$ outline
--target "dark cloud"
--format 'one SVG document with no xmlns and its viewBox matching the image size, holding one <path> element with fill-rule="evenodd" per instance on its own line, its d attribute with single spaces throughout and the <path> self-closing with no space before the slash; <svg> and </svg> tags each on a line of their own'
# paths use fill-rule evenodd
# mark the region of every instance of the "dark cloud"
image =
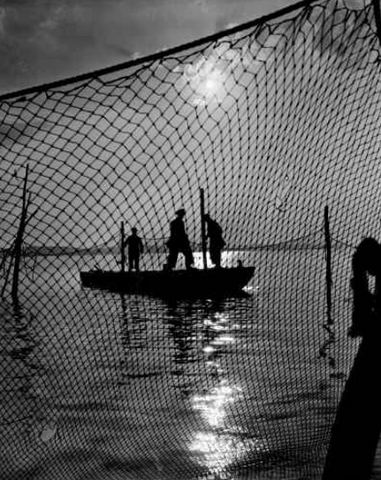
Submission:
<svg viewBox="0 0 381 480">
<path fill-rule="evenodd" d="M 120 42 L 111 25 L 103 24 L 104 18 L 105 2 L 94 2 L 52 1 L 38 0 L 33 2 L 21 1 L 3 2 L 0 17 L 0 32 L 2 36 L 0 47 L 1 62 L 0 67 L 0 89 L 6 90 L 8 85 L 15 89 L 74 75 L 96 68 L 100 68 L 130 56 L 133 53 Z"/>
<path fill-rule="evenodd" d="M 203 0 L 17 0 L 0 0 L 0 57 L 0 92 L 15 90 L 83 73 L 125 61 L 138 53 L 144 55 L 169 47 L 182 44 L 226 28 L 232 23 L 238 24 L 294 3 L 294 0 Z"/>
</svg>

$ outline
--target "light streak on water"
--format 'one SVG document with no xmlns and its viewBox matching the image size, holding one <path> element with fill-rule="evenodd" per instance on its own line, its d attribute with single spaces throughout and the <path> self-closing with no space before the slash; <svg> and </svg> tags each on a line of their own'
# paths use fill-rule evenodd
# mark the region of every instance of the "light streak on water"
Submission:
<svg viewBox="0 0 381 480">
<path fill-rule="evenodd" d="M 221 362 L 218 355 L 224 347 L 238 343 L 231 331 L 237 331 L 237 324 L 233 323 L 227 314 L 215 311 L 210 317 L 203 320 L 203 324 L 209 338 L 209 343 L 202 348 L 205 355 L 205 364 L 209 371 L 215 373 L 214 385 L 201 392 L 195 393 L 190 399 L 191 408 L 201 417 L 203 428 L 194 432 L 188 446 L 198 464 L 202 467 L 207 469 L 208 473 L 204 478 L 219 480 L 223 479 L 234 480 L 233 467 L 237 462 L 254 453 L 263 454 L 267 449 L 264 441 L 247 432 L 242 428 L 229 425 L 229 416 L 237 408 L 237 404 L 243 400 L 245 395 L 244 389 L 226 376 L 225 371 L 221 366 Z M 213 361 L 209 358 L 213 354 Z"/>
<path fill-rule="evenodd" d="M 254 286 L 248 285 L 244 287 L 243 286 L 243 290 L 247 293 L 251 294 L 256 293 L 258 293 L 260 289 L 259 285 Z"/>
<path fill-rule="evenodd" d="M 228 385 L 226 380 L 223 380 L 219 386 L 210 390 L 210 392 L 201 396 L 197 395 L 192 398 L 192 405 L 194 410 L 200 411 L 202 417 L 211 427 L 223 427 L 223 421 L 227 413 L 226 408 L 229 404 L 234 402 L 238 396 L 241 390 L 237 387 L 232 387 Z"/>
<path fill-rule="evenodd" d="M 200 464 L 208 469 L 210 473 L 215 475 L 215 478 L 220 478 L 231 479 L 235 478 L 232 473 L 227 471 L 227 467 L 244 458 L 247 453 L 257 451 L 259 454 L 265 450 L 265 446 L 263 442 L 258 439 L 252 438 L 245 438 L 239 430 L 226 433 L 210 432 L 198 432 L 195 436 L 190 446 L 190 450 L 200 457 Z"/>
</svg>

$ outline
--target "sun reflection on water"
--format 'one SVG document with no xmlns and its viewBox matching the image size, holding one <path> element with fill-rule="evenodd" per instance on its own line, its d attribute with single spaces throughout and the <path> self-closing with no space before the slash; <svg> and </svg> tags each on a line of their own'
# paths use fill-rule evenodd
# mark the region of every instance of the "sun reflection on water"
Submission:
<svg viewBox="0 0 381 480">
<path fill-rule="evenodd" d="M 242 438 L 244 432 L 238 430 L 230 432 L 197 432 L 190 445 L 190 450 L 198 456 L 198 460 L 201 465 L 207 468 L 212 477 L 208 475 L 208 479 L 214 478 L 218 479 L 222 478 L 229 479 L 234 479 L 234 473 L 228 471 L 228 467 L 236 462 L 243 459 L 247 453 L 256 451 L 260 453 L 264 451 L 264 444 L 258 439 L 246 438 Z"/>
<path fill-rule="evenodd" d="M 240 392 L 240 389 L 236 387 L 232 387 L 228 385 L 226 380 L 223 380 L 219 386 L 212 389 L 203 395 L 195 395 L 192 399 L 192 403 L 193 409 L 199 411 L 204 420 L 206 420 L 209 425 L 213 427 L 223 427 L 223 421 L 227 414 L 226 407 L 235 401 L 236 394 Z"/>
<path fill-rule="evenodd" d="M 226 371 L 221 364 L 221 356 L 223 359 L 227 347 L 237 344 L 237 340 L 232 331 L 238 332 L 238 327 L 225 312 L 215 312 L 203 320 L 204 340 L 203 353 L 207 370 L 211 375 L 213 385 L 194 394 L 190 399 L 191 408 L 201 417 L 203 428 L 195 432 L 189 443 L 189 449 L 193 457 L 200 466 L 206 469 L 208 473 L 204 478 L 217 480 L 226 479 L 231 480 L 235 478 L 233 468 L 236 463 L 244 460 L 245 456 L 257 453 L 259 455 L 267 450 L 265 442 L 241 427 L 234 427 L 229 424 L 229 418 L 237 408 L 238 403 L 244 399 L 245 391 L 239 384 L 230 380 Z"/>
</svg>

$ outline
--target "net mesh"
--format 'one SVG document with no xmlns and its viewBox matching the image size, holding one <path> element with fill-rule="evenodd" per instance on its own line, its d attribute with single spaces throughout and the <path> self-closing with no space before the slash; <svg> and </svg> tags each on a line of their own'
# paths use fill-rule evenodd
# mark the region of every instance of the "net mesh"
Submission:
<svg viewBox="0 0 381 480">
<path fill-rule="evenodd" d="M 334 413 L 358 344 L 345 336 L 350 323 L 350 261 L 354 246 L 366 235 L 378 236 L 380 208 L 379 123 L 380 102 L 380 48 L 373 6 L 368 2 L 314 1 L 188 45 L 103 71 L 0 97 L 0 175 L 1 407 L 0 428 L 5 441 L 0 456 L 1 478 L 130 479 L 163 479 L 320 478 Z M 206 210 L 221 224 L 226 244 L 222 258 L 223 267 L 234 266 L 238 259 L 256 269 L 245 296 L 239 298 L 178 300 L 86 289 L 81 286 L 79 272 L 93 269 L 120 270 L 120 223 L 137 228 L 144 245 L 141 270 L 161 270 L 166 258 L 169 224 L 178 208 L 186 209 L 186 227 L 198 268 L 201 264 L 199 189 L 204 189 Z M 333 272 L 331 317 L 327 322 L 324 208 L 329 207 Z M 21 251 L 16 240 L 22 225 L 23 235 Z M 14 273 L 17 263 L 20 267 L 15 289 Z"/>
</svg>

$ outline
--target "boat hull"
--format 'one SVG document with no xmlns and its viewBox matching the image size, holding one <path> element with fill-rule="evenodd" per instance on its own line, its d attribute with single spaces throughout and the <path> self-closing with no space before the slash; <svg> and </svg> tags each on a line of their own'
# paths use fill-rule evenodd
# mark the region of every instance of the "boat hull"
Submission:
<svg viewBox="0 0 381 480">
<path fill-rule="evenodd" d="M 80 272 L 81 283 L 85 287 L 108 290 L 115 292 L 149 294 L 164 296 L 214 296 L 227 295 L 242 292 L 243 287 L 247 285 L 254 272 L 254 267 L 239 267 L 235 268 L 225 268 L 201 270 L 201 269 L 162 271 L 120 272 L 95 270 L 86 272 Z"/>
</svg>

